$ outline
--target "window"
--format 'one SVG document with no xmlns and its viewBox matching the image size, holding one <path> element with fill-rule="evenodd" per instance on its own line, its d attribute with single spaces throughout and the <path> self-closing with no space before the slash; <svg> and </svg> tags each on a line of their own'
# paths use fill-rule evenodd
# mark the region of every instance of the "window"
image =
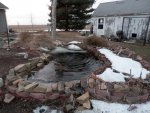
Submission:
<svg viewBox="0 0 150 113">
<path fill-rule="evenodd" d="M 136 33 L 132 33 L 132 37 L 135 38 L 137 37 L 137 34 Z"/>
<path fill-rule="evenodd" d="M 99 24 L 98 27 L 98 29 L 103 29 L 103 25 Z"/>
<path fill-rule="evenodd" d="M 104 19 L 105 18 L 99 18 L 98 21 L 98 29 L 103 29 Z"/>
</svg>

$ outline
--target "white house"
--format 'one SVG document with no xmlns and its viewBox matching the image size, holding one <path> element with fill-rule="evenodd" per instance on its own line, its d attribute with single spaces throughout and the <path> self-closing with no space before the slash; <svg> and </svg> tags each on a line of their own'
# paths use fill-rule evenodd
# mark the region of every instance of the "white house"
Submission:
<svg viewBox="0 0 150 113">
<path fill-rule="evenodd" d="M 0 2 L 0 33 L 6 33 L 7 31 L 7 26 L 6 13 L 5 12 L 7 8 L 8 10 L 8 7 L 7 7 L 3 4 Z"/>
<path fill-rule="evenodd" d="M 150 40 L 150 0 L 124 0 L 122 1 L 117 1 L 113 2 L 101 3 L 100 4 L 93 14 L 93 30 L 95 35 L 98 36 L 104 35 L 108 37 L 115 36 L 116 36 L 116 32 L 121 30 L 122 31 L 123 31 L 125 37 L 129 39 L 131 38 L 142 39 L 146 36 L 147 40 Z"/>
</svg>

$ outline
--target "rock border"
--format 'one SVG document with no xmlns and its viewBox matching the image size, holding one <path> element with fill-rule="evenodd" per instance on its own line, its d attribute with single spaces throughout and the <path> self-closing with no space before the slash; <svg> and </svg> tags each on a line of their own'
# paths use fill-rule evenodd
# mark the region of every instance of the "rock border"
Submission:
<svg viewBox="0 0 150 113">
<path fill-rule="evenodd" d="M 82 79 L 68 82 L 59 82 L 46 84 L 26 81 L 25 82 L 24 78 L 27 74 L 31 73 L 32 70 L 36 68 L 41 69 L 44 65 L 44 64 L 49 62 L 49 59 L 53 58 L 50 55 L 44 54 L 40 57 L 35 58 L 31 59 L 29 63 L 23 64 L 21 64 L 9 70 L 9 74 L 4 82 L 5 82 L 6 92 L 10 93 L 12 96 L 11 100 L 14 96 L 25 98 L 33 98 L 39 100 L 43 102 L 49 100 L 53 100 L 61 98 L 69 98 L 71 94 L 76 95 L 81 95 L 85 92 L 89 92 L 90 98 L 92 98 L 111 102 L 115 102 L 131 104 L 139 103 L 144 102 L 150 100 L 150 90 L 149 92 L 150 86 L 150 75 L 147 75 L 147 78 L 144 80 L 140 79 L 135 79 L 131 78 L 127 79 L 125 83 L 111 83 L 105 82 L 102 80 L 96 77 L 96 75 L 102 73 L 107 68 L 111 66 L 111 62 L 95 48 L 80 44 L 79 46 L 85 50 L 87 50 L 90 54 L 95 56 L 98 59 L 104 62 L 104 65 L 103 65 L 97 69 L 87 77 L 80 78 Z M 144 60 L 138 55 L 126 48 L 119 47 L 116 49 L 112 47 L 108 48 L 111 50 L 115 53 L 121 56 L 126 56 L 135 60 L 139 61 L 143 66 L 144 67 L 149 70 L 150 68 L 150 67 L 149 63 Z M 89 109 L 89 100 L 82 100 L 85 102 L 78 102 L 79 105 L 83 104 L 83 107 Z M 0 98 L 4 93 L 0 88 Z M 80 88 L 83 90 L 77 91 L 76 92 L 76 88 Z M 4 100 L 8 97 L 6 96 Z M 134 93 L 130 92 L 134 91 Z"/>
</svg>

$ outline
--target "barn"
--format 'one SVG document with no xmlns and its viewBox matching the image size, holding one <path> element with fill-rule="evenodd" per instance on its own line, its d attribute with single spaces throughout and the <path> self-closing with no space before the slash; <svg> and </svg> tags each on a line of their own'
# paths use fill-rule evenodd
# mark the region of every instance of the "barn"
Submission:
<svg viewBox="0 0 150 113">
<path fill-rule="evenodd" d="M 6 13 L 5 12 L 7 11 L 5 10 L 9 8 L 7 7 L 3 4 L 0 2 L 0 35 L 2 33 L 6 33 L 7 31 L 7 26 Z"/>
<path fill-rule="evenodd" d="M 112 37 L 116 36 L 116 32 L 119 31 L 123 31 L 124 37 L 126 37 L 128 39 L 143 39 L 150 40 L 150 0 L 123 0 L 121 1 L 117 1 L 104 3 L 100 3 L 96 10 L 94 11 L 93 16 L 93 31 L 96 36 L 101 36 L 103 35 L 108 37 Z"/>
</svg>

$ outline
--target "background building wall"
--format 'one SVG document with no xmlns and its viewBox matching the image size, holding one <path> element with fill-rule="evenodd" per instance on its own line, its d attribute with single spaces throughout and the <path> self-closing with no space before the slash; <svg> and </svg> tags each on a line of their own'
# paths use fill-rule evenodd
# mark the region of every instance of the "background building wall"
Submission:
<svg viewBox="0 0 150 113">
<path fill-rule="evenodd" d="M 0 33 L 4 33 L 7 32 L 7 24 L 5 10 L 1 9 L 0 9 Z"/>
</svg>

